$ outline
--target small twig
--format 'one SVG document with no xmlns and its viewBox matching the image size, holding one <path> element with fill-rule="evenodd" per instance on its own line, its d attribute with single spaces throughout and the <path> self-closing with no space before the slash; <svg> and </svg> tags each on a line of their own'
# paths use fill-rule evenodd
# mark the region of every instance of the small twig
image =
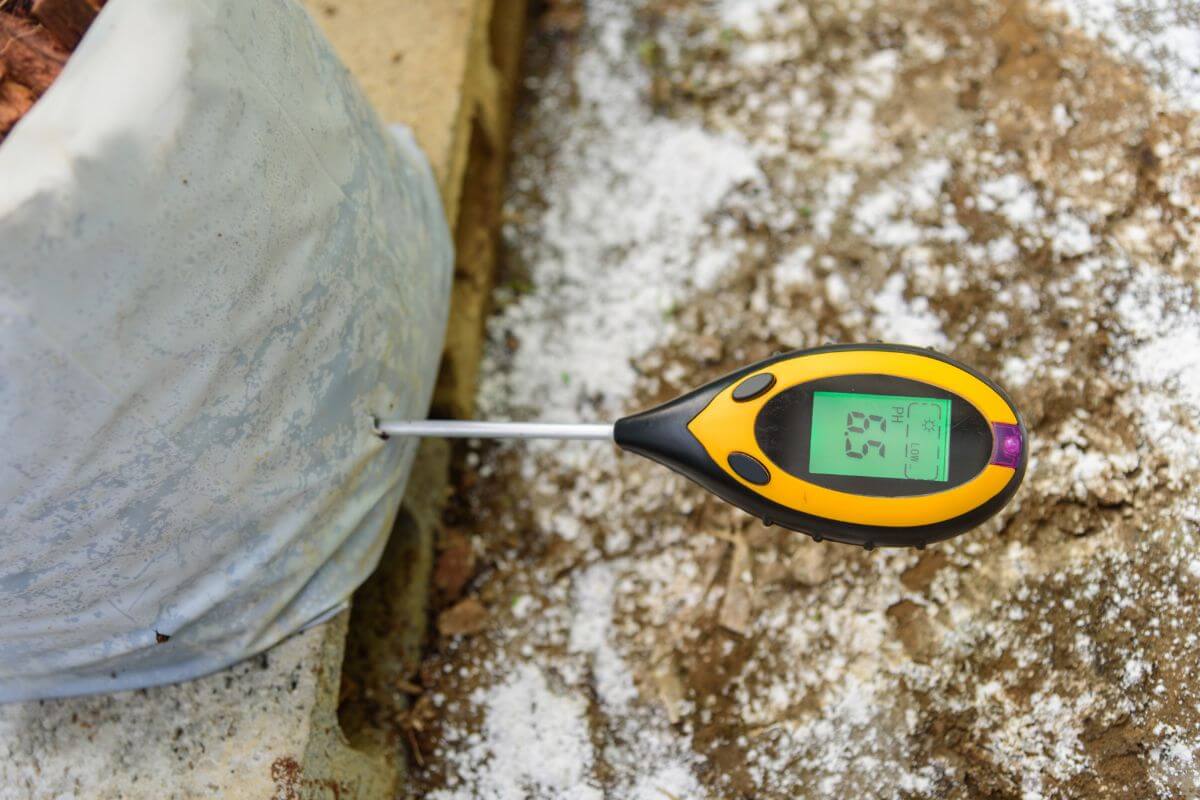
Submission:
<svg viewBox="0 0 1200 800">
<path fill-rule="evenodd" d="M 415 733 L 412 727 L 406 727 L 405 729 L 408 741 L 413 754 L 418 766 L 423 768 L 425 764 Z"/>
</svg>

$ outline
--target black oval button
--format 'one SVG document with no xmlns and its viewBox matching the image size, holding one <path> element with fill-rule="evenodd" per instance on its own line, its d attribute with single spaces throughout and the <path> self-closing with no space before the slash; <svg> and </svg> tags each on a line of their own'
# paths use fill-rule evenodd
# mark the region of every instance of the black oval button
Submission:
<svg viewBox="0 0 1200 800">
<path fill-rule="evenodd" d="M 759 373 L 744 380 L 733 390 L 732 397 L 735 401 L 744 402 L 752 399 L 760 395 L 772 387 L 777 379 L 770 373 Z"/>
<path fill-rule="evenodd" d="M 748 482 L 757 485 L 766 485 L 770 479 L 769 471 L 755 458 L 742 452 L 733 452 L 728 457 L 728 464 L 734 472 Z"/>
</svg>

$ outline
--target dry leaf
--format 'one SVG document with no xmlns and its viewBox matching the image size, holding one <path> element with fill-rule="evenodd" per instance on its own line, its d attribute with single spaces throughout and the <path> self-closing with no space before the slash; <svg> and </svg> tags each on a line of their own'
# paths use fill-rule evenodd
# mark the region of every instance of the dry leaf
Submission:
<svg viewBox="0 0 1200 800">
<path fill-rule="evenodd" d="M 437 627 L 440 633 L 445 636 L 468 635 L 477 633 L 485 628 L 488 618 L 488 612 L 481 602 L 475 598 L 467 598 L 440 614 L 437 621 Z"/>
<path fill-rule="evenodd" d="M 433 578 L 435 588 L 448 600 L 456 600 L 462 593 L 463 589 L 474 573 L 476 561 L 474 549 L 469 539 L 455 530 L 448 535 L 448 543 L 438 556 Z"/>
</svg>

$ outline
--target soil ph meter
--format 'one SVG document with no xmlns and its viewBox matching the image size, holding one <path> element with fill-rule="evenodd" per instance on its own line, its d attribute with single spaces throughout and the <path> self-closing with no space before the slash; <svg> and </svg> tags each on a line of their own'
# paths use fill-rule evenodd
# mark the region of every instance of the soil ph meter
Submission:
<svg viewBox="0 0 1200 800">
<path fill-rule="evenodd" d="M 608 424 L 562 424 L 444 421 L 381 421 L 376 424 L 378 434 L 488 438 L 610 439 L 622 449 L 648 457 L 684 475 L 734 505 L 764 520 L 814 537 L 865 546 L 923 546 L 970 530 L 1000 510 L 1014 494 L 1024 475 L 1027 458 L 1026 432 L 1015 406 L 998 386 L 971 368 L 930 350 L 904 346 L 876 344 L 831 346 L 779 355 L 745 368 L 662 405 Z"/>
</svg>

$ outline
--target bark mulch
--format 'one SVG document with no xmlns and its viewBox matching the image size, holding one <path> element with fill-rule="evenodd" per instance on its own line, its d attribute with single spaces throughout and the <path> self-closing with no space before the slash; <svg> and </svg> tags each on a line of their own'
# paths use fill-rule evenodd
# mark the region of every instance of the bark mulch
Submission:
<svg viewBox="0 0 1200 800">
<path fill-rule="evenodd" d="M 53 82 L 103 5 L 104 0 L 0 0 L 0 142 Z"/>
</svg>

